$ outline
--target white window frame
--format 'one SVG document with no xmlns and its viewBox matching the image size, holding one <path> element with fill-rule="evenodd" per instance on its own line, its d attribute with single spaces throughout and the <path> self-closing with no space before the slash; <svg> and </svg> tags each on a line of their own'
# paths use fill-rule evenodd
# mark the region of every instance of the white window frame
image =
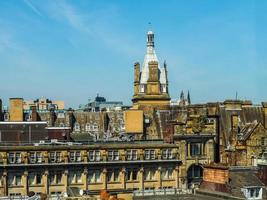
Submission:
<svg viewBox="0 0 267 200">
<path fill-rule="evenodd" d="M 101 159 L 101 154 L 100 150 L 89 150 L 88 155 L 89 162 L 90 161 L 100 161 Z"/>
<path fill-rule="evenodd" d="M 30 152 L 29 158 L 29 162 L 32 164 L 38 163 L 42 163 L 43 161 L 43 157 L 41 152 Z"/>
<path fill-rule="evenodd" d="M 99 170 L 90 170 L 89 168 L 88 172 L 89 170 L 88 175 L 88 182 L 91 183 L 100 183 L 102 182 L 101 177 L 101 171 Z"/>
<path fill-rule="evenodd" d="M 8 162 L 11 164 L 18 164 L 22 163 L 22 157 L 20 152 L 10 152 L 8 155 Z"/>
<path fill-rule="evenodd" d="M 11 186 L 21 186 L 22 184 L 22 176 L 21 174 L 11 173 L 13 174 L 8 174 L 8 185 Z"/>
<path fill-rule="evenodd" d="M 173 179 L 173 177 L 174 169 L 169 167 L 170 168 L 162 168 L 161 171 L 161 179 L 164 180 L 169 180 Z"/>
<path fill-rule="evenodd" d="M 156 156 L 155 151 L 154 149 L 146 149 L 145 152 L 145 160 L 155 160 Z"/>
<path fill-rule="evenodd" d="M 119 151 L 117 150 L 108 150 L 108 161 L 118 161 L 120 159 L 119 156 Z"/>
<path fill-rule="evenodd" d="M 170 160 L 174 158 L 174 157 L 172 149 L 162 149 L 162 159 L 166 160 Z"/>
<path fill-rule="evenodd" d="M 69 171 L 68 176 L 68 183 L 71 184 L 78 184 L 82 183 L 82 171 L 78 170 L 79 171 Z"/>
<path fill-rule="evenodd" d="M 144 177 L 145 181 L 149 181 L 156 180 L 156 169 L 152 168 L 148 168 L 144 170 L 146 171 L 145 172 Z"/>
<path fill-rule="evenodd" d="M 61 152 L 56 151 L 52 151 L 50 152 L 49 153 L 49 159 L 51 163 L 60 163 L 62 161 L 61 156 Z"/>
<path fill-rule="evenodd" d="M 120 180 L 120 170 L 118 168 L 114 168 L 112 169 L 108 169 L 107 176 L 107 182 L 119 182 Z"/>
<path fill-rule="evenodd" d="M 69 154 L 69 158 L 70 162 L 81 162 L 81 152 L 79 151 L 70 151 Z"/>
<path fill-rule="evenodd" d="M 137 150 L 135 149 L 129 149 L 131 150 L 127 150 L 126 153 L 126 160 L 137 160 Z"/>
</svg>

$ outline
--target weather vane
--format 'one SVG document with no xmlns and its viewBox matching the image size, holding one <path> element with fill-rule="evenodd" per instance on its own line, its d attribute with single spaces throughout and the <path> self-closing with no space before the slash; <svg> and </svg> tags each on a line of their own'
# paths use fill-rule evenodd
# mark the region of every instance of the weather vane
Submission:
<svg viewBox="0 0 267 200">
<path fill-rule="evenodd" d="M 150 22 L 148 22 L 148 26 L 149 30 L 152 30 L 152 23 Z"/>
</svg>

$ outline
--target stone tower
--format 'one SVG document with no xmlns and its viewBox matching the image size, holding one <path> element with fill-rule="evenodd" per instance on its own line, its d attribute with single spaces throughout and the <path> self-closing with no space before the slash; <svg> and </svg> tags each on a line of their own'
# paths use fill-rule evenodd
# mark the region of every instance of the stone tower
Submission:
<svg viewBox="0 0 267 200">
<path fill-rule="evenodd" d="M 156 123 L 157 123 L 155 118 L 157 110 L 168 110 L 170 107 L 170 98 L 168 90 L 167 65 L 165 61 L 163 67 L 161 67 L 154 48 L 154 34 L 152 31 L 148 31 L 147 36 L 147 48 L 143 64 L 141 68 L 139 62 L 135 63 L 134 68 L 134 93 L 132 101 L 133 101 L 133 109 L 143 110 L 145 118 L 145 128 L 144 132 L 152 139 L 155 138 L 159 138 L 160 136 L 157 130 Z"/>
</svg>

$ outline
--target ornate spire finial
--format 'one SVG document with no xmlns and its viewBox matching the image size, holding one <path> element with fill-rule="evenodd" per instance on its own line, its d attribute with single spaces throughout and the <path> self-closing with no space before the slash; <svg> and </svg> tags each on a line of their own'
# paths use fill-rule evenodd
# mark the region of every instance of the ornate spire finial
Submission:
<svg viewBox="0 0 267 200">
<path fill-rule="evenodd" d="M 147 47 L 154 47 L 154 34 L 151 29 L 151 24 L 149 21 L 149 30 L 147 34 Z"/>
</svg>

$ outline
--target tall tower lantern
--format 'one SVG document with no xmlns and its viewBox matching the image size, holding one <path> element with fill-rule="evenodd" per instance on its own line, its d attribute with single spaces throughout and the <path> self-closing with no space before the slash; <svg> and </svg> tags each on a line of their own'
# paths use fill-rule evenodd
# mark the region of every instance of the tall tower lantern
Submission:
<svg viewBox="0 0 267 200">
<path fill-rule="evenodd" d="M 155 50 L 154 34 L 152 31 L 148 31 L 147 36 L 146 51 L 143 63 L 141 66 L 139 63 L 135 63 L 134 68 L 134 94 L 132 100 L 133 104 L 132 109 L 137 110 L 143 111 L 145 118 L 145 126 L 144 130 L 146 135 L 151 139 L 156 139 L 160 138 L 160 133 L 157 133 L 155 126 L 154 118 L 156 110 L 168 110 L 170 107 L 170 98 L 168 90 L 167 65 L 165 61 L 162 68 L 157 57 Z"/>
</svg>

